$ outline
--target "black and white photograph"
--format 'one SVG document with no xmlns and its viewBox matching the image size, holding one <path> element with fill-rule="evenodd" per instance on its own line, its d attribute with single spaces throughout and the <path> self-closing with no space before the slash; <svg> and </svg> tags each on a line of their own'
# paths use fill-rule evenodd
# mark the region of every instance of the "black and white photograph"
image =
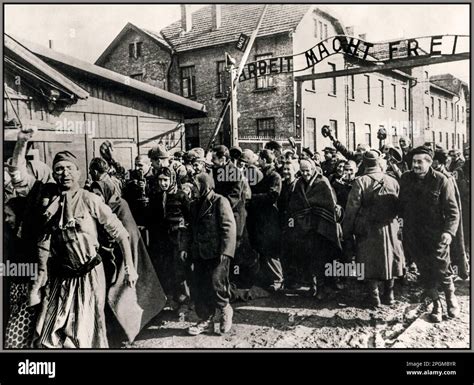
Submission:
<svg viewBox="0 0 474 385">
<path fill-rule="evenodd" d="M 163 349 L 230 351 L 359 351 L 468 351 L 471 347 L 471 310 L 470 3 L 408 4 L 217 3 L 63 4 L 3 3 L 4 21 L 3 66 L 3 251 L 0 266 L 2 297 L 2 351 L 43 353 L 51 350 L 154 351 Z M 444 381 L 456 373 L 454 367 L 416 367 L 412 370 L 441 370 Z M 18 374 L 35 374 L 33 365 L 19 365 Z"/>
</svg>

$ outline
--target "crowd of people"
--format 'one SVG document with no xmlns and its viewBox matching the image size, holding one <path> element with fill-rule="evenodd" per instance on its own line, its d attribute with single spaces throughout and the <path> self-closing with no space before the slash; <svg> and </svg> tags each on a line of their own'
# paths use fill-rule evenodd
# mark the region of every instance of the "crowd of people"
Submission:
<svg viewBox="0 0 474 385">
<path fill-rule="evenodd" d="M 324 150 L 324 158 L 305 147 L 299 154 L 295 146 L 282 147 L 278 142 L 270 141 L 257 153 L 247 149 L 217 145 L 207 155 L 202 147 L 172 154 L 161 144 L 135 159 L 135 169 L 127 171 L 113 159 L 113 147 L 107 142 L 101 148 L 101 157 L 90 160 L 88 178 L 84 186 L 79 186 L 82 171 L 74 154 L 63 150 L 54 157 L 52 169 L 25 160 L 27 142 L 35 139 L 32 131 L 24 130 L 19 133 L 14 152 L 5 169 L 5 236 L 7 259 L 39 263 L 39 274 L 34 283 L 20 276 L 10 281 L 6 347 L 69 348 L 102 348 L 108 346 L 112 331 L 133 340 L 142 328 L 164 308 L 173 311 L 183 320 L 193 308 L 201 321 L 186 330 L 191 335 L 213 332 L 227 333 L 232 326 L 232 302 L 252 299 L 259 287 L 272 294 L 307 286 L 316 301 L 324 301 L 330 292 L 343 291 L 348 278 L 328 274 L 327 265 L 334 262 L 363 265 L 367 292 L 360 305 L 374 307 L 394 304 L 394 282 L 412 268 L 417 270 L 419 283 L 434 304 L 430 316 L 433 322 L 442 322 L 444 307 L 449 317 L 458 317 L 460 310 L 454 291 L 453 276 L 468 279 L 470 169 L 468 152 L 463 156 L 459 150 L 448 151 L 430 142 L 412 149 L 408 138 L 400 138 L 399 146 L 385 145 L 379 150 L 360 144 L 353 152 L 336 140 Z M 447 306 L 442 306 L 439 293 L 443 290 Z"/>
</svg>

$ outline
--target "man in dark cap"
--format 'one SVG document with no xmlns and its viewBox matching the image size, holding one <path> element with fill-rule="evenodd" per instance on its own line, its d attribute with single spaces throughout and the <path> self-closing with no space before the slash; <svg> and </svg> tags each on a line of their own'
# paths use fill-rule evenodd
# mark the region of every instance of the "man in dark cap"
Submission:
<svg viewBox="0 0 474 385">
<path fill-rule="evenodd" d="M 12 179 L 17 182 L 29 186 L 28 199 L 37 204 L 31 206 L 31 216 L 39 229 L 30 235 L 29 243 L 38 240 L 38 254 L 45 255 L 48 260 L 48 279 L 44 282 L 46 295 L 42 298 L 40 314 L 37 322 L 34 346 L 41 348 L 108 348 L 104 310 L 106 297 L 106 288 L 105 275 L 101 257 L 97 253 L 99 246 L 99 229 L 103 229 L 111 239 L 115 239 L 123 254 L 125 265 L 125 282 L 134 287 L 138 277 L 134 266 L 128 233 L 121 222 L 108 206 L 95 194 L 80 188 L 79 181 L 81 173 L 78 160 L 75 155 L 68 151 L 62 151 L 56 154 L 53 161 L 53 176 L 56 183 L 28 182 L 33 176 L 26 172 L 25 155 L 27 141 L 32 138 L 32 134 L 20 130 L 12 162 Z"/>
<path fill-rule="evenodd" d="M 215 192 L 225 197 L 229 200 L 235 219 L 237 227 L 237 243 L 238 245 L 243 234 L 247 214 L 245 207 L 245 183 L 243 174 L 234 164 L 230 159 L 230 154 L 228 148 L 223 145 L 218 145 L 213 148 L 212 158 L 213 168 L 212 173 L 215 185 Z"/>
<path fill-rule="evenodd" d="M 229 271 L 230 261 L 234 256 L 236 245 L 236 225 L 229 201 L 222 196 L 214 192 L 214 182 L 212 176 L 206 173 L 201 173 L 196 176 L 196 183 L 198 190 L 198 198 L 191 203 L 190 211 L 191 245 L 191 255 L 194 266 L 192 285 L 192 291 L 196 312 L 201 321 L 187 330 L 190 335 L 196 335 L 204 333 L 212 333 L 213 329 L 212 324 L 217 312 L 221 311 L 220 332 L 225 333 L 229 331 L 232 325 L 233 310 L 229 302 L 230 297 L 229 290 Z"/>
<path fill-rule="evenodd" d="M 412 170 L 403 174 L 400 181 L 400 192 L 399 196 L 400 208 L 400 214 L 404 221 L 403 234 L 403 242 L 404 250 L 408 260 L 416 263 L 420 273 L 420 280 L 425 289 L 427 294 L 433 301 L 433 309 L 431 315 L 432 322 L 441 322 L 443 314 L 438 289 L 442 288 L 446 294 L 447 312 L 450 317 L 457 317 L 460 311 L 454 291 L 455 291 L 450 268 L 451 261 L 449 251 L 451 242 L 458 229 L 460 214 L 453 185 L 446 176 L 432 168 L 434 154 L 431 148 L 424 146 L 419 146 L 412 151 Z"/>
<path fill-rule="evenodd" d="M 327 147 L 323 149 L 325 159 L 326 160 L 321 163 L 321 168 L 324 176 L 328 177 L 335 172 L 336 167 L 338 161 L 336 157 L 336 152 L 337 152 L 335 148 Z"/>
<path fill-rule="evenodd" d="M 180 162 L 175 160 L 171 160 L 171 156 L 166 148 L 163 144 L 159 144 L 148 151 L 148 155 L 151 161 L 153 168 L 157 170 L 162 167 L 172 167 L 176 174 L 177 178 L 178 186 L 186 182 L 187 176 L 187 170 Z"/>
<path fill-rule="evenodd" d="M 151 166 L 151 162 L 148 156 L 142 153 L 135 158 L 135 168 L 129 172 L 130 178 L 127 180 L 122 192 L 123 197 L 129 205 L 131 211 L 136 222 L 140 226 L 144 226 L 145 222 L 146 211 L 148 207 L 149 192 L 150 186 L 150 180 L 153 179 L 153 167 Z"/>
</svg>

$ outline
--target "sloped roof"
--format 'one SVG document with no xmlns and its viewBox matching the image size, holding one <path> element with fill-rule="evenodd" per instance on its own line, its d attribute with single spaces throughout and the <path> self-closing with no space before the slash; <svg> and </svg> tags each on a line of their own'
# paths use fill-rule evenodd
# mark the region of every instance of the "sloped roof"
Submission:
<svg viewBox="0 0 474 385">
<path fill-rule="evenodd" d="M 173 50 L 163 37 L 158 33 L 153 32 L 136 26 L 132 23 L 128 22 L 120 32 L 108 46 L 96 61 L 95 64 L 100 65 L 104 64 L 105 60 L 109 54 L 120 42 L 124 36 L 129 30 L 133 30 L 139 34 L 145 35 L 150 38 L 157 44 L 161 47 L 169 51 Z"/>
<path fill-rule="evenodd" d="M 178 95 L 153 86 L 127 77 L 123 75 L 96 65 L 64 54 L 35 43 L 26 41 L 21 41 L 28 49 L 48 62 L 54 62 L 62 64 L 80 71 L 114 83 L 118 87 L 127 88 L 142 92 L 183 109 L 186 116 L 203 116 L 206 112 L 206 108 L 203 104 L 190 100 Z"/>
<path fill-rule="evenodd" d="M 430 76 L 430 82 L 438 86 L 439 87 L 449 91 L 458 95 L 460 94 L 462 88 L 464 88 L 467 98 L 469 93 L 468 90 L 469 88 L 467 84 L 453 75 L 451 74 L 440 74 L 438 75 L 434 75 Z"/>
<path fill-rule="evenodd" d="M 4 60 L 8 60 L 9 56 L 9 52 L 11 52 L 22 60 L 27 63 L 56 84 L 73 94 L 77 99 L 85 99 L 89 96 L 88 92 L 84 90 L 65 76 L 39 58 L 24 45 L 7 34 L 4 34 L 4 41 L 5 55 Z"/>
<path fill-rule="evenodd" d="M 161 30 L 162 35 L 169 41 L 175 50 L 179 52 L 211 46 L 235 42 L 242 33 L 250 35 L 256 26 L 264 7 L 264 4 L 221 4 L 221 27 L 215 30 L 212 29 L 212 6 L 207 6 L 192 13 L 192 27 L 191 31 L 184 33 L 180 21 L 175 22 Z M 298 26 L 304 16 L 313 6 L 309 4 L 271 4 L 268 8 L 257 36 L 265 36 L 292 31 Z"/>
</svg>

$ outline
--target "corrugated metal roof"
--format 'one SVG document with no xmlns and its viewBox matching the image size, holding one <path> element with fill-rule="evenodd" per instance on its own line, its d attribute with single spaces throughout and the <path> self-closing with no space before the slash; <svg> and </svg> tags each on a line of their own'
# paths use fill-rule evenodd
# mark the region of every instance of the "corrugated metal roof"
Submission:
<svg viewBox="0 0 474 385">
<path fill-rule="evenodd" d="M 194 111 L 195 115 L 202 115 L 206 113 L 206 108 L 203 104 L 190 100 L 178 95 L 136 80 L 130 78 L 126 76 L 82 60 L 58 52 L 38 44 L 25 41 L 21 43 L 34 53 L 42 57 L 74 68 L 79 70 L 113 82 L 122 87 L 129 88 L 143 92 L 183 108 Z"/>
<path fill-rule="evenodd" d="M 160 31 L 177 52 L 234 42 L 238 39 L 241 33 L 250 35 L 256 26 L 264 6 L 263 4 L 221 4 L 221 27 L 212 31 L 212 6 L 208 6 L 192 13 L 192 30 L 184 34 L 180 21 L 175 22 Z M 294 30 L 301 21 L 303 17 L 313 6 L 308 4 L 271 4 L 268 8 L 257 36 L 266 36 Z"/>
</svg>

